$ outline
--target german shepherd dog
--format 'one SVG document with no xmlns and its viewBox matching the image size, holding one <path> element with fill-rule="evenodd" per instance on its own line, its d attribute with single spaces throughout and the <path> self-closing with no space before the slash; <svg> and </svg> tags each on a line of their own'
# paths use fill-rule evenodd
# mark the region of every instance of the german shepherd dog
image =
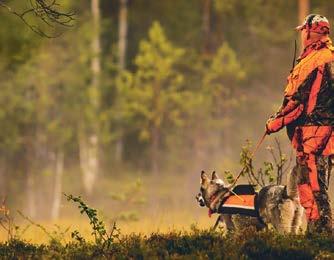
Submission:
<svg viewBox="0 0 334 260">
<path fill-rule="evenodd" d="M 258 194 L 256 200 L 259 218 L 239 215 L 223 214 L 219 215 L 219 216 L 214 227 L 215 229 L 220 221 L 224 221 L 228 230 L 233 230 L 243 226 L 255 226 L 258 230 L 267 227 L 270 225 L 280 233 L 292 233 L 296 234 L 300 232 L 304 233 L 306 231 L 305 220 L 305 215 L 304 210 L 300 203 L 297 188 L 297 170 L 289 173 L 287 186 L 279 185 L 269 185 L 262 188 L 261 189 Z M 219 208 L 223 199 L 230 195 L 233 187 L 225 185 L 224 181 L 218 177 L 214 171 L 212 174 L 211 180 L 202 170 L 201 177 L 201 183 L 200 192 L 196 197 L 197 201 L 201 207 L 207 206 L 210 212 L 219 214 Z"/>
</svg>

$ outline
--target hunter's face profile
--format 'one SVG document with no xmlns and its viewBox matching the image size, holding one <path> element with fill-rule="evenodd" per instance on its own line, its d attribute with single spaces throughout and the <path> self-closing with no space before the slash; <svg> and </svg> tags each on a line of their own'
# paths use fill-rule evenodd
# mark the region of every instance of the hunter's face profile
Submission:
<svg viewBox="0 0 334 260">
<path fill-rule="evenodd" d="M 322 34 L 314 32 L 307 32 L 306 28 L 304 28 L 300 30 L 301 38 L 303 46 L 306 47 L 308 42 L 314 42 L 319 40 L 324 37 L 324 34 Z"/>
</svg>

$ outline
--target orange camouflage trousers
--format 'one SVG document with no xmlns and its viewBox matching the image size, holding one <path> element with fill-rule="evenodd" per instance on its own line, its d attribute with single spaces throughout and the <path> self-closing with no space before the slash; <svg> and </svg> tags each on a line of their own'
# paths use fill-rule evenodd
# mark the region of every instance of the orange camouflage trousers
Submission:
<svg viewBox="0 0 334 260">
<path fill-rule="evenodd" d="M 308 222 L 313 222 L 323 230 L 331 230 L 332 222 L 331 208 L 328 193 L 329 179 L 332 167 L 333 149 L 334 139 L 332 135 L 332 126 L 303 126 L 296 128 L 293 138 L 292 143 L 297 152 L 297 164 L 294 170 L 299 172 L 298 190 L 301 204 L 305 209 Z"/>
</svg>

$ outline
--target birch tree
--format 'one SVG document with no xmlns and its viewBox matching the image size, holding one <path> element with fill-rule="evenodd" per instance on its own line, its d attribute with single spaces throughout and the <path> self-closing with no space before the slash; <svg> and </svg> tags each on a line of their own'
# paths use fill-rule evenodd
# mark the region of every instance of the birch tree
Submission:
<svg viewBox="0 0 334 260">
<path fill-rule="evenodd" d="M 64 153 L 62 150 L 58 150 L 57 152 L 56 150 L 54 161 L 55 161 L 54 170 L 54 180 L 53 195 L 53 199 L 51 207 L 51 219 L 55 220 L 59 218 L 60 213 L 60 209 L 62 193 L 62 186 L 64 167 Z"/>
<path fill-rule="evenodd" d="M 36 200 L 38 193 L 44 196 L 38 196 L 43 205 L 51 205 L 48 207 L 43 207 L 46 216 L 56 219 L 59 217 L 64 169 L 64 160 L 66 148 L 74 134 L 75 124 L 74 118 L 78 117 L 76 106 L 78 104 L 72 104 L 73 100 L 77 100 L 76 96 L 79 89 L 75 89 L 76 85 L 71 82 L 71 68 L 74 62 L 76 67 L 80 67 L 74 59 L 70 61 L 73 57 L 77 57 L 74 53 L 65 49 L 67 41 L 58 41 L 45 43 L 34 56 L 22 66 L 15 76 L 15 82 L 17 95 L 21 99 L 16 105 L 23 115 L 22 129 L 22 135 L 24 142 L 27 179 L 26 183 L 27 188 L 28 212 L 30 217 L 35 217 L 37 209 Z M 85 70 L 81 70 L 82 75 Z"/>
<path fill-rule="evenodd" d="M 89 103 L 88 105 L 86 122 L 83 122 L 80 128 L 79 138 L 80 160 L 80 164 L 83 176 L 83 183 L 85 191 L 88 195 L 91 195 L 98 174 L 99 168 L 99 115 L 100 93 L 100 76 L 101 72 L 100 55 L 101 51 L 100 40 L 100 13 L 99 0 L 91 0 L 92 31 L 91 46 L 91 51 L 92 55 L 91 62 L 91 84 L 88 90 Z"/>
</svg>

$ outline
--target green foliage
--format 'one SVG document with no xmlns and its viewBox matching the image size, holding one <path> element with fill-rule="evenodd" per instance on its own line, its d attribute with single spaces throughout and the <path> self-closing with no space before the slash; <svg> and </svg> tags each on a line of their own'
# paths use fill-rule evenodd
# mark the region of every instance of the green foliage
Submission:
<svg viewBox="0 0 334 260">
<path fill-rule="evenodd" d="M 91 208 L 79 197 L 75 197 L 71 195 L 66 195 L 67 200 L 78 204 L 79 209 L 81 214 L 85 214 L 89 219 L 92 230 L 92 235 L 94 236 L 96 245 L 100 246 L 101 250 L 110 249 L 115 240 L 115 239 L 119 239 L 120 230 L 116 226 L 115 222 L 112 227 L 110 232 L 108 232 L 103 221 L 101 221 L 98 217 L 96 209 Z M 76 239 L 78 242 L 83 243 L 84 241 L 83 237 L 79 233 L 77 230 L 72 233 L 72 238 Z"/>
<path fill-rule="evenodd" d="M 125 221 L 137 221 L 139 220 L 138 213 L 134 208 L 139 205 L 145 205 L 147 201 L 147 199 L 143 191 L 143 184 L 141 180 L 137 179 L 136 181 L 126 186 L 124 190 L 116 193 L 112 192 L 110 194 L 111 199 L 117 202 L 122 210 L 119 212 L 115 218 L 116 220 Z"/>
<path fill-rule="evenodd" d="M 242 102 L 242 97 L 240 94 L 240 89 L 238 86 L 245 77 L 246 75 L 234 50 L 225 42 L 218 48 L 217 52 L 212 61 L 208 69 L 205 73 L 203 79 L 203 87 L 209 91 L 211 100 L 210 106 L 214 113 L 215 114 L 221 117 L 224 116 L 239 104 Z"/>
<path fill-rule="evenodd" d="M 138 215 L 138 212 L 136 211 L 131 210 L 129 211 L 124 211 L 120 212 L 118 216 L 117 217 L 118 220 L 123 221 L 129 222 L 130 221 L 139 221 L 140 219 Z"/>
<path fill-rule="evenodd" d="M 264 168 L 259 168 L 256 172 L 253 165 L 253 164 L 251 148 L 252 147 L 250 142 L 248 141 L 245 146 L 242 147 L 242 150 L 240 156 L 240 163 L 243 169 L 244 169 L 243 174 L 243 175 L 247 177 L 249 183 L 253 185 L 258 185 L 262 187 L 266 185 L 271 184 L 274 182 L 273 170 L 273 164 L 270 162 L 264 162 Z"/>
<path fill-rule="evenodd" d="M 316 234 L 306 236 L 300 235 L 279 235 L 271 231 L 260 232 L 256 232 L 252 229 L 247 229 L 226 235 L 216 232 L 204 230 L 199 230 L 195 228 L 190 232 L 179 232 L 173 231 L 164 234 L 154 233 L 149 236 L 135 235 L 123 236 L 119 241 L 115 243 L 112 249 L 102 251 L 98 245 L 85 242 L 83 243 L 76 243 L 70 242 L 64 245 L 35 245 L 25 241 L 19 240 L 12 240 L 0 244 L 0 255 L 2 259 L 32 258 L 35 259 L 45 258 L 78 259 L 108 259 L 112 258 L 119 259 L 126 259 L 130 258 L 137 259 L 204 259 L 208 258 L 213 259 L 332 259 L 334 255 L 333 239 L 330 235 Z"/>
<path fill-rule="evenodd" d="M 145 202 L 139 197 L 143 197 L 142 190 L 143 192 L 143 184 L 141 180 L 139 179 L 138 179 L 124 188 L 126 189 L 122 192 L 116 192 L 118 193 L 111 192 L 110 195 L 113 200 L 122 202 L 123 203 L 141 203 Z"/>
<path fill-rule="evenodd" d="M 255 139 L 257 134 L 282 93 L 284 82 L 291 65 L 294 38 L 298 38 L 292 29 L 297 23 L 298 1 L 228 0 L 214 0 L 208 14 L 204 14 L 203 1 L 199 0 L 158 1 L 148 0 L 136 0 L 128 4 L 128 27 L 125 71 L 118 67 L 118 31 L 119 3 L 105 0 L 100 0 L 101 18 L 101 75 L 98 88 L 92 88 L 92 29 L 90 1 L 62 0 L 60 9 L 76 10 L 77 24 L 56 39 L 42 39 L 25 27 L 20 20 L 1 9 L 0 24 L 0 88 L 0 169 L 4 193 L 14 194 L 12 203 L 28 205 L 24 200 L 28 174 L 39 178 L 41 184 L 33 189 L 44 194 L 39 205 L 51 205 L 50 201 L 54 198 L 51 187 L 55 178 L 54 155 L 61 151 L 64 156 L 64 184 L 76 177 L 80 163 L 79 138 L 93 132 L 97 134 L 99 155 L 99 178 L 111 178 L 111 170 L 147 173 L 149 164 L 160 164 L 159 174 L 161 178 L 170 173 L 184 174 L 196 170 L 202 165 L 225 165 L 226 160 L 235 169 L 238 155 L 235 151 L 246 138 Z M 260 183 L 281 183 L 281 175 L 290 163 L 286 156 L 279 156 L 257 169 L 247 157 L 248 153 L 244 152 L 242 164 L 247 166 L 246 176 L 254 174 Z M 334 5 L 332 1 L 312 1 L 311 12 L 320 12 L 332 20 Z M 204 16 L 209 17 L 210 32 L 208 39 L 203 39 Z M 27 7 L 25 1 L 13 0 L 9 2 L 20 11 Z M 115 163 L 114 158 L 121 142 L 123 161 Z M 209 54 L 203 52 L 203 45 L 208 40 L 210 47 Z M 118 202 L 128 201 L 128 195 L 120 194 Z M 78 181 L 71 189 L 81 190 L 82 182 Z M 41 217 L 49 217 L 48 211 L 43 208 Z M 102 103 L 94 107 L 92 100 L 98 100 Z M 257 182 L 252 176 L 252 183 Z"/>
<path fill-rule="evenodd" d="M 172 125 L 179 125 L 183 122 L 181 116 L 184 110 L 183 105 L 183 101 L 188 93 L 181 88 L 184 80 L 183 75 L 178 72 L 175 67 L 180 60 L 184 53 L 183 49 L 175 47 L 168 41 L 160 24 L 156 21 L 148 32 L 148 40 L 140 41 L 139 52 L 135 60 L 137 68 L 136 72 L 132 75 L 128 73 L 123 73 L 118 81 L 119 97 L 125 100 L 120 102 L 121 108 L 121 113 L 125 116 L 124 120 L 132 122 L 132 130 L 139 130 L 139 136 L 142 141 L 149 141 L 152 137 L 152 132 L 154 128 L 161 130 L 164 125 L 168 122 Z"/>
<path fill-rule="evenodd" d="M 93 230 L 95 240 L 92 244 L 81 237 L 78 231 L 71 232 L 74 241 L 66 242 L 58 235 L 49 244 L 35 245 L 23 240 L 18 237 L 12 238 L 5 242 L 0 243 L 0 257 L 4 259 L 37 258 L 35 259 L 46 258 L 97 259 L 126 259 L 130 258 L 139 259 L 163 259 L 167 258 L 190 259 L 201 259 L 205 258 L 216 259 L 331 259 L 334 255 L 334 246 L 333 236 L 325 233 L 309 233 L 305 235 L 279 234 L 271 230 L 257 232 L 251 227 L 246 227 L 241 230 L 225 234 L 210 230 L 201 230 L 192 224 L 190 232 L 182 231 L 172 231 L 165 233 L 154 233 L 148 236 L 134 234 L 121 236 L 119 231 L 114 224 L 110 233 L 108 235 L 103 222 L 98 219 L 96 211 L 88 206 L 81 198 L 66 194 L 67 199 L 77 204 L 81 214 L 87 214 Z M 51 234 L 48 230 L 44 231 Z"/>
<path fill-rule="evenodd" d="M 282 152 L 280 143 L 278 139 L 275 139 L 277 146 L 275 150 L 272 146 L 267 147 L 272 157 L 273 162 L 264 161 L 262 167 L 260 167 L 256 170 L 253 164 L 252 146 L 251 142 L 247 140 L 246 144 L 242 148 L 240 155 L 240 164 L 242 167 L 242 171 L 241 175 L 246 177 L 249 183 L 250 184 L 262 187 L 266 185 L 277 183 L 278 185 L 282 183 L 282 178 L 289 168 L 291 161 L 291 157 L 289 162 L 287 159 L 286 155 Z M 229 183 L 233 183 L 235 179 L 233 175 L 230 171 L 225 171 L 225 177 Z"/>
<path fill-rule="evenodd" d="M 213 2 L 216 10 L 218 12 L 226 13 L 234 11 L 238 2 L 238 0 L 214 0 Z"/>
</svg>

